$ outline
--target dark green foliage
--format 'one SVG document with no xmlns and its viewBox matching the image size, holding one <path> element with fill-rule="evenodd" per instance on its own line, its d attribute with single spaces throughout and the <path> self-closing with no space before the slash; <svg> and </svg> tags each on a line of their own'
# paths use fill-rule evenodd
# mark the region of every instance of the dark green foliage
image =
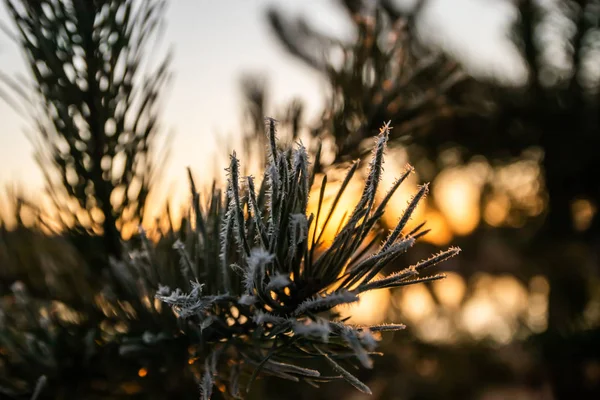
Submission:
<svg viewBox="0 0 600 400">
<path fill-rule="evenodd" d="M 370 391 L 351 371 L 356 364 L 370 368 L 380 332 L 404 329 L 403 325 L 354 326 L 341 321 L 334 307 L 356 302 L 362 292 L 440 279 L 442 275 L 420 276 L 423 269 L 458 253 L 455 248 L 384 278 L 377 278 L 377 272 L 408 250 L 422 233 L 422 225 L 408 233 L 402 228 L 428 187 L 424 186 L 409 206 L 397 229 L 377 250 L 373 245 L 379 222 L 387 201 L 412 169 L 402 176 L 379 205 L 374 203 L 390 128 L 386 124 L 377 138 L 362 196 L 330 245 L 325 245 L 321 236 L 324 224 L 334 223 L 331 216 L 346 186 L 342 185 L 330 210 L 320 201 L 317 216 L 306 214 L 313 176 L 304 146 L 277 149 L 274 122 L 268 119 L 268 162 L 257 189 L 252 177 L 241 178 L 235 154 L 231 157 L 226 191 L 213 186 L 207 196 L 201 196 L 190 173 L 192 205 L 179 230 L 161 231 L 156 244 L 147 239 L 144 232 L 126 245 L 126 251 L 109 265 L 113 278 L 92 296 L 94 300 L 66 299 L 62 302 L 48 302 L 32 296 L 20 282 L 13 285 L 13 293 L 2 306 L 3 318 L 0 322 L 0 388 L 10 396 L 32 393 L 39 377 L 44 375 L 47 383 L 41 394 L 73 398 L 108 397 L 127 397 L 125 388 L 140 387 L 147 398 L 161 398 L 166 393 L 183 397 L 197 397 L 196 386 L 204 399 L 214 395 L 236 398 L 244 397 L 257 377 L 270 376 L 317 385 L 342 378 L 363 392 Z M 137 375 L 140 368 L 154 379 L 140 383 Z M 173 307 L 163 307 L 154 297 Z M 349 172 L 349 178 L 357 171 L 354 165 Z"/>
<path fill-rule="evenodd" d="M 127 224 L 140 225 L 147 196 L 157 172 L 157 165 L 155 144 L 158 127 L 159 94 L 169 76 L 167 56 L 153 71 L 144 71 L 146 48 L 160 24 L 165 8 L 165 0 L 136 1 L 131 0 L 75 1 L 55 0 L 4 0 L 5 5 L 17 29 L 16 39 L 23 50 L 33 78 L 34 99 L 14 82 L 3 76 L 3 80 L 13 87 L 27 104 L 35 122 L 36 158 L 44 173 L 61 228 L 97 234 L 102 232 L 106 255 L 120 256 L 120 231 Z"/>
<path fill-rule="evenodd" d="M 358 301 L 358 294 L 366 291 L 440 279 L 441 275 L 417 277 L 423 269 L 458 253 L 454 248 L 388 277 L 376 279 L 377 272 L 412 246 L 419 232 L 400 234 L 417 203 L 427 191 L 427 185 L 418 193 L 394 232 L 373 255 L 360 256 L 386 205 L 375 207 L 375 198 L 383 165 L 383 155 L 390 129 L 389 124 L 383 127 L 377 139 L 362 195 L 356 207 L 344 222 L 331 245 L 323 247 L 320 237 L 324 226 L 310 230 L 320 217 L 306 214 L 311 178 L 305 149 L 301 144 L 292 150 L 277 150 L 274 120 L 268 119 L 268 161 L 257 196 L 253 178 L 246 178 L 247 185 L 241 185 L 238 161 L 234 154 L 231 158 L 227 190 L 222 205 L 209 208 L 219 212 L 220 224 L 215 223 L 213 213 L 200 211 L 200 215 L 190 215 L 189 220 L 196 220 L 195 229 L 188 225 L 187 241 L 175 243 L 180 252 L 183 274 L 192 280 L 185 291 L 162 286 L 156 296 L 172 307 L 189 331 L 195 333 L 193 341 L 206 362 L 201 386 L 204 398 L 209 398 L 213 383 L 226 386 L 230 396 L 242 388 L 247 391 L 259 373 L 314 384 L 343 378 L 363 392 L 370 391 L 341 364 L 351 365 L 354 358 L 366 368 L 372 367 L 371 354 L 377 342 L 369 327 L 348 325 L 336 318 L 334 307 Z M 215 231 L 203 233 L 205 226 L 220 227 L 219 251 L 205 252 L 206 245 L 214 242 Z M 320 359 L 328 361 L 335 375 L 326 376 L 308 367 Z M 402 325 L 374 326 L 374 331 L 402 329 Z M 333 207 L 324 219 L 328 224 L 333 211 Z M 212 193 L 213 198 L 221 198 L 220 192 Z M 344 185 L 335 198 L 343 196 Z M 320 207 L 317 215 L 326 214 Z"/>
<path fill-rule="evenodd" d="M 577 231 L 571 206 L 576 199 L 586 199 L 597 209 L 600 203 L 598 178 L 598 88 L 581 87 L 580 72 L 595 53 L 593 39 L 597 30 L 597 0 L 564 1 L 577 28 L 568 46 L 574 67 L 552 86 L 532 78 L 526 87 L 508 90 L 468 79 L 455 86 L 462 73 L 441 54 L 427 56 L 411 32 L 415 16 L 400 14 L 384 0 L 382 9 L 361 9 L 363 1 L 342 1 L 358 32 L 357 41 L 347 45 L 314 31 L 306 21 L 296 23 L 274 12 L 270 17 L 285 46 L 296 56 L 323 71 L 336 95 L 312 132 L 335 143 L 337 161 L 353 158 L 367 150 L 361 143 L 372 134 L 369 128 L 391 118 L 395 127 L 391 139 L 403 139 L 412 162 L 432 168 L 418 168 L 421 176 L 430 181 L 448 165 L 442 160 L 445 150 L 459 151 L 459 164 L 484 158 L 495 168 L 526 157 L 529 151 L 544 155 L 539 161 L 542 172 L 539 182 L 546 212 L 536 218 L 528 218 L 511 198 L 510 215 L 526 224 L 518 229 L 489 227 L 483 222 L 472 235 L 458 239 L 472 257 L 462 258 L 459 271 L 467 277 L 472 271 L 511 274 L 526 281 L 533 275 L 546 275 L 550 280 L 549 331 L 545 336 L 489 348 L 486 341 L 448 346 L 423 343 L 408 335 L 398 335 L 376 371 L 371 375 L 353 371 L 346 361 L 315 353 L 338 379 L 346 375 L 354 386 L 365 388 L 346 373 L 350 372 L 373 384 L 376 397 L 393 398 L 400 393 L 407 398 L 480 398 L 495 386 L 509 386 L 509 391 L 495 397 L 550 396 L 548 386 L 554 386 L 555 398 L 598 398 L 590 393 L 597 390 L 597 327 L 579 334 L 581 317 L 597 282 L 589 276 L 598 272 L 600 212 L 595 213 L 586 231 Z M 95 370 L 72 355 L 85 355 L 84 334 L 63 321 L 53 322 L 53 331 L 75 332 L 74 351 L 55 341 L 49 358 L 40 344 L 25 348 L 22 332 L 34 332 L 36 340 L 45 343 L 47 335 L 35 326 L 16 324 L 10 296 L 2 305 L 8 318 L 1 331 L 20 345 L 2 345 L 0 372 L 3 386 L 14 385 L 18 374 L 25 374 L 30 394 L 40 374 L 48 375 L 48 385 L 42 394 L 51 397 L 76 377 L 82 384 L 80 388 L 67 388 L 65 398 L 81 398 L 99 390 L 84 386 L 93 379 L 110 381 L 107 387 L 116 387 L 124 381 L 135 380 L 139 366 L 148 367 L 150 380 L 160 382 L 160 389 L 145 381 L 144 398 L 165 398 L 159 395 L 177 374 L 189 383 L 192 378 L 178 367 L 187 367 L 188 343 L 208 343 L 195 350 L 200 357 L 192 366 L 197 385 L 182 384 L 170 392 L 171 398 L 196 397 L 198 384 L 206 395 L 221 393 L 211 384 L 225 363 L 202 355 L 211 350 L 215 339 L 197 333 L 198 317 L 189 314 L 191 325 L 158 308 L 163 317 L 144 310 L 146 306 L 136 300 L 141 292 L 153 294 L 159 282 L 179 290 L 176 296 L 165 290 L 160 293 L 172 299 L 176 307 L 215 315 L 212 306 L 219 287 L 232 280 L 250 288 L 261 278 L 244 280 L 250 262 L 233 265 L 226 278 L 221 266 L 245 252 L 244 241 L 235 241 L 240 226 L 235 217 L 225 219 L 224 193 L 213 190 L 202 200 L 194 187 L 194 206 L 181 231 L 164 231 L 157 245 L 141 240 L 145 247 L 114 267 L 121 273 L 110 286 L 125 287 L 137 315 L 131 319 L 117 300 L 116 288 L 105 287 L 107 300 L 118 314 L 107 317 L 101 310 L 85 308 L 84 326 L 98 339 L 103 334 L 96 328 L 107 319 L 109 328 L 124 320 L 129 330 L 110 339 L 110 345 L 98 346 L 104 356 L 94 359 Z M 253 246 L 270 247 L 269 217 L 262 217 L 267 199 L 263 180 L 238 177 L 246 227 L 254 226 L 255 235 L 246 237 Z M 539 20 L 554 18 L 541 13 L 535 1 L 520 1 L 521 17 L 518 36 L 534 77 L 548 74 L 542 55 L 545 44 L 536 37 Z M 4 235 L 0 240 L 12 250 L 3 254 L 0 245 L 0 265 L 12 267 L 10 258 L 32 259 L 50 272 L 48 259 L 56 260 L 38 247 L 40 236 L 18 249 L 14 237 Z M 248 83 L 247 97 L 256 105 L 249 114 L 254 132 L 247 136 L 244 148 L 249 152 L 267 148 L 268 140 L 262 133 L 264 93 Z M 320 380 L 311 361 L 295 357 L 302 365 L 269 360 L 269 348 L 260 350 L 265 373 L 306 378 L 314 384 Z M 356 292 L 335 290 L 325 296 L 309 297 L 299 303 L 293 313 L 355 300 Z M 456 110 L 456 101 L 468 96 L 487 108 L 488 114 L 432 122 Z M 243 393 L 244 385 L 252 376 L 241 367 L 257 365 L 254 359 L 244 364 L 234 364 L 225 372 L 231 394 Z M 304 236 L 304 220 L 299 216 L 286 232 L 290 266 L 302 244 L 290 238 Z M 52 294 L 64 296 L 66 288 L 96 295 L 84 285 L 79 268 L 74 273 L 60 276 L 61 287 Z M 291 327 L 322 346 L 328 332 L 325 322 Z M 293 283 L 288 274 L 276 272 L 264 280 L 265 292 L 280 292 Z M 332 384 L 330 392 L 295 390 L 289 395 L 295 399 L 345 397 L 339 386 Z M 265 312 L 253 313 L 253 325 L 284 324 L 290 317 Z M 375 275 L 388 253 L 379 250 L 376 257 L 363 259 L 367 276 Z M 222 227 L 231 237 L 225 257 L 219 258 L 222 247 L 216 239 Z M 297 103 L 280 123 L 295 126 L 302 109 Z M 269 380 L 266 386 L 274 399 L 290 386 Z M 344 63 L 328 62 L 320 56 L 342 48 Z M 40 293 L 29 286 L 33 313 L 47 306 L 36 298 Z M 200 328 L 213 332 L 219 324 L 204 315 Z M 255 306 L 255 296 L 244 295 L 234 300 L 245 307 Z M 319 208 L 311 222 L 330 220 L 331 213 Z M 405 284 L 399 278 L 414 272 L 409 270 L 390 275 L 390 283 Z M 59 299 L 74 306 L 91 302 L 66 296 Z M 203 273 L 201 258 L 214 264 L 215 273 Z M 370 332 L 401 329 L 398 325 L 370 327 Z M 408 245 L 391 225 L 397 248 Z M 68 258 L 57 261 L 61 272 L 75 263 Z M 65 248 L 53 239 L 45 244 L 55 252 Z M 311 235 L 308 247 L 318 249 L 319 236 Z M 130 397 L 116 391 L 100 394 L 109 398 Z M 480 209 L 484 210 L 489 188 L 485 188 Z M 541 389 L 537 392 L 518 392 L 518 387 Z M 426 231 L 418 230 L 404 234 L 416 238 Z M 351 167 L 349 178 L 359 170 L 358 162 Z M 393 44 L 386 42 L 388 34 L 399 39 Z M 436 366 L 430 374 L 423 371 L 425 365 Z M 440 253 L 434 260 L 451 255 L 452 251 Z M 256 254 L 271 261 L 272 253 Z M 364 354 L 357 348 L 356 356 L 365 361 Z M 197 273 L 203 288 L 195 287 Z M 24 393 L 25 383 L 15 393 Z M 386 280 L 372 284 L 386 286 Z M 182 327 L 187 335 L 178 336 Z"/>
</svg>

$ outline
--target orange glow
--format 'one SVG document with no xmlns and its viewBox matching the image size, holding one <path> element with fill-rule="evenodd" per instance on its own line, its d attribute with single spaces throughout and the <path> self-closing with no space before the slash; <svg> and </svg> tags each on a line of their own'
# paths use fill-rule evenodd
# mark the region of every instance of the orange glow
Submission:
<svg viewBox="0 0 600 400">
<path fill-rule="evenodd" d="M 462 308 L 460 315 L 461 327 L 474 338 L 479 339 L 489 337 L 500 343 L 507 343 L 516 333 L 521 320 L 525 319 L 532 330 L 536 331 L 535 324 L 540 325 L 540 316 L 538 310 L 534 310 L 536 306 L 531 301 L 538 302 L 534 298 L 534 293 L 530 293 L 520 281 L 510 275 L 494 276 L 487 274 L 480 274 L 474 277 L 472 285 L 473 293 Z M 547 298 L 544 294 L 540 300 L 547 302 Z M 535 315 L 532 316 L 532 309 Z M 545 308 L 543 312 L 545 318 Z"/>
<path fill-rule="evenodd" d="M 413 323 L 417 323 L 432 315 L 435 309 L 435 303 L 427 287 L 423 284 L 414 284 L 406 287 L 395 295 L 401 296 L 399 303 L 403 315 Z"/>
<path fill-rule="evenodd" d="M 341 185 L 341 181 L 337 182 L 328 182 L 325 190 L 321 213 L 319 217 L 318 226 L 316 227 L 318 235 L 323 230 L 321 242 L 326 246 L 332 243 L 339 228 L 355 207 L 360 197 L 364 183 L 359 179 L 354 179 L 349 183 L 339 201 L 324 231 L 323 227 L 336 195 Z M 307 210 L 309 216 L 312 212 L 316 216 L 318 207 L 320 191 L 320 184 L 319 187 L 313 187 L 309 200 Z M 311 231 L 308 238 L 312 238 L 313 233 L 316 225 L 312 224 Z M 314 182 L 320 182 L 323 176 L 317 176 Z"/>
<path fill-rule="evenodd" d="M 446 244 L 451 240 L 452 232 L 450 231 L 443 215 L 428 205 L 426 200 L 421 202 L 414 212 L 405 229 L 408 232 L 417 225 L 426 220 L 426 228 L 432 230 L 420 240 L 437 245 L 442 245 Z M 413 196 L 418 190 L 419 179 L 417 174 L 411 174 L 401 185 L 390 201 L 384 214 L 382 220 L 387 227 L 394 227 L 402 216 L 407 205 Z M 394 161 L 386 164 L 382 177 L 379 198 L 382 199 L 388 189 L 392 186 L 394 182 L 404 171 L 404 167 L 407 157 L 403 149 L 393 149 L 387 158 Z"/>
<path fill-rule="evenodd" d="M 422 240 L 438 246 L 444 246 L 451 242 L 453 237 L 453 233 L 444 215 L 435 209 L 424 204 L 425 212 L 422 221 L 426 221 L 425 229 L 431 229 L 431 231 L 424 236 Z"/>
<path fill-rule="evenodd" d="M 529 285 L 530 294 L 529 297 L 527 315 L 527 324 L 532 331 L 537 333 L 545 331 L 547 327 L 548 307 L 548 295 L 550 291 L 550 286 L 548 280 L 542 276 L 535 276 L 530 280 Z"/>
<path fill-rule="evenodd" d="M 71 308 L 65 304 L 59 301 L 54 300 L 51 304 L 51 312 L 57 316 L 61 320 L 65 322 L 71 323 L 75 323 L 77 324 L 81 322 L 82 318 L 81 314 Z"/>
<path fill-rule="evenodd" d="M 459 306 L 463 299 L 466 291 L 466 284 L 463 278 L 459 274 L 451 272 L 446 272 L 446 279 L 432 282 L 433 292 L 440 303 L 444 306 L 450 309 L 455 309 Z"/>
<path fill-rule="evenodd" d="M 457 168 L 450 168 L 442 171 L 435 180 L 433 187 L 433 191 L 437 206 L 446 218 L 449 225 L 456 235 L 466 235 L 472 232 L 476 228 L 479 223 L 480 215 L 479 205 L 480 197 L 480 189 L 475 183 L 471 181 L 468 172 L 462 170 Z"/>
<path fill-rule="evenodd" d="M 139 226 L 136 224 L 126 224 L 122 227 L 121 231 L 121 235 L 124 241 L 125 240 L 129 240 L 132 236 L 138 232 Z"/>
<path fill-rule="evenodd" d="M 508 275 L 504 275 L 495 278 L 490 288 L 489 293 L 491 297 L 498 306 L 497 308 L 504 314 L 513 315 L 519 315 L 524 312 L 527 308 L 528 293 L 527 290 L 522 283 L 512 276 Z"/>
<path fill-rule="evenodd" d="M 510 200 L 505 194 L 499 193 L 493 197 L 486 203 L 484 211 L 484 218 L 487 223 L 492 226 L 496 227 L 500 226 L 504 223 L 508 216 L 510 205 Z"/>
<path fill-rule="evenodd" d="M 463 308 L 461 318 L 464 329 L 477 339 L 481 339 L 488 335 L 494 334 L 494 336 L 501 334 L 503 339 L 508 335 L 510 338 L 511 332 L 506 332 L 508 328 L 502 318 L 498 315 L 496 307 L 491 299 L 481 296 L 477 296 L 469 299 Z"/>
<path fill-rule="evenodd" d="M 451 240 L 453 235 L 444 215 L 432 207 L 428 206 L 427 202 L 423 201 L 416 209 L 411 219 L 404 230 L 409 231 L 421 222 L 426 221 L 425 229 L 430 229 L 432 230 L 419 240 L 440 246 L 448 244 Z M 403 214 L 407 203 L 411 197 L 417 190 L 415 184 L 413 191 L 406 190 L 406 192 L 399 193 L 391 200 L 385 213 L 382 219 L 386 226 L 390 227 L 394 227 Z"/>
<path fill-rule="evenodd" d="M 532 277 L 528 287 L 511 275 L 495 276 L 483 273 L 475 275 L 468 284 L 459 274 L 447 272 L 447 279 L 431 283 L 431 287 L 439 305 L 435 303 L 427 287 L 422 284 L 407 287 L 393 295 L 392 303 L 398 310 L 407 323 L 411 324 L 414 331 L 421 339 L 427 342 L 451 343 L 461 339 L 474 340 L 491 339 L 499 343 L 507 343 L 516 335 L 527 335 L 533 332 L 542 332 L 547 328 L 548 296 L 550 287 L 546 278 L 542 276 Z M 521 331 L 523 323 L 528 327 Z"/>
<path fill-rule="evenodd" d="M 349 322 L 360 325 L 367 325 L 378 324 L 384 322 L 389 308 L 391 295 L 389 289 L 383 289 L 379 290 L 374 290 L 366 292 L 360 295 L 358 302 L 338 307 L 337 311 L 339 312 L 342 318 L 350 317 Z M 376 280 L 381 277 L 379 274 Z"/>
<path fill-rule="evenodd" d="M 446 343 L 452 343 L 455 339 L 453 325 L 450 318 L 441 313 L 438 312 L 419 322 L 415 327 L 415 333 L 423 340 L 427 342 Z"/>
<path fill-rule="evenodd" d="M 539 160 L 531 159 L 527 159 L 518 161 L 496 169 L 493 177 L 492 182 L 497 192 L 505 193 L 510 198 L 510 202 L 514 207 L 523 211 L 526 216 L 535 216 L 540 214 L 543 210 L 545 205 L 542 194 L 541 174 Z M 514 219 L 507 221 L 510 226 L 519 226 L 524 223 L 523 218 Z"/>
<path fill-rule="evenodd" d="M 597 211 L 595 205 L 586 199 L 577 199 L 572 203 L 571 207 L 573 216 L 574 226 L 576 230 L 580 231 L 584 231 L 588 229 Z"/>
<path fill-rule="evenodd" d="M 145 368 L 140 368 L 138 372 L 138 376 L 143 378 L 143 377 L 147 376 L 148 372 Z"/>
</svg>

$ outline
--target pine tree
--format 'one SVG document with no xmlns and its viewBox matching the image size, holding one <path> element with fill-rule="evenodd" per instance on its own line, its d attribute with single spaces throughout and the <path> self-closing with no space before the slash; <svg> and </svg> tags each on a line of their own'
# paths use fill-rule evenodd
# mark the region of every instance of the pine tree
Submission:
<svg viewBox="0 0 600 400">
<path fill-rule="evenodd" d="M 163 58 L 156 67 L 148 65 L 147 47 L 160 27 L 166 4 L 164 0 L 135 1 L 131 0 L 5 0 L 5 5 L 16 28 L 15 39 L 23 51 L 32 77 L 34 97 L 14 81 L 4 77 L 30 109 L 35 110 L 34 139 L 37 148 L 36 159 L 46 178 L 47 188 L 56 209 L 61 229 L 84 233 L 84 237 L 100 234 L 104 256 L 121 257 L 122 252 L 120 231 L 126 224 L 141 224 L 146 200 L 162 161 L 156 158 L 159 152 L 156 146 L 159 129 L 159 101 L 161 92 L 169 76 L 169 57 Z"/>
<path fill-rule="evenodd" d="M 139 242 L 129 244 L 122 260 L 112 259 L 109 266 L 115 277 L 95 294 L 95 308 L 77 311 L 65 305 L 57 312 L 57 302 L 44 302 L 31 296 L 21 282 L 12 286 L 14 302 L 3 303 L 0 324 L 0 389 L 13 396 L 32 393 L 41 375 L 46 386 L 41 395 L 61 395 L 71 398 L 126 397 L 125 388 L 135 388 L 150 399 L 176 394 L 181 398 L 198 398 L 193 383 L 200 385 L 201 399 L 245 397 L 258 377 L 270 376 L 317 385 L 334 380 L 344 380 L 366 394 L 371 390 L 349 371 L 356 365 L 372 368 L 374 352 L 382 332 L 402 330 L 403 324 L 355 326 L 340 318 L 336 307 L 358 301 L 361 293 L 442 279 L 442 274 L 427 275 L 428 269 L 460 252 L 453 247 L 394 273 L 379 277 L 384 268 L 410 249 L 417 240 L 427 233 L 422 224 L 409 232 L 404 227 L 429 188 L 423 184 L 408 205 L 401 220 L 379 246 L 379 221 L 389 200 L 413 170 L 409 168 L 396 181 L 380 202 L 376 201 L 391 125 L 385 125 L 376 139 L 363 191 L 358 203 L 343 222 L 332 244 L 324 243 L 322 233 L 345 194 L 345 188 L 358 170 L 358 163 L 353 163 L 328 210 L 323 203 L 327 177 L 321 180 L 317 214 L 307 214 L 308 197 L 318 185 L 306 150 L 300 143 L 292 148 L 277 145 L 274 120 L 267 120 L 267 161 L 261 180 L 243 176 L 235 152 L 231 157 L 226 188 L 213 187 L 207 196 L 201 196 L 190 173 L 191 207 L 178 230 L 163 231 L 155 244 L 141 231 Z"/>
<path fill-rule="evenodd" d="M 436 121 L 449 117 L 459 110 L 466 112 L 464 105 L 448 93 L 468 78 L 459 65 L 440 52 L 432 52 L 419 41 L 415 32 L 416 19 L 427 0 L 417 2 L 415 9 L 409 12 L 402 12 L 390 1 L 341 0 L 337 2 L 351 23 L 356 36 L 352 41 L 346 42 L 318 31 L 306 20 L 301 18 L 293 19 L 274 8 L 268 11 L 269 22 L 276 37 L 288 52 L 310 67 L 323 74 L 329 84 L 330 96 L 321 120 L 311 131 L 322 140 L 331 140 L 334 144 L 336 156 L 333 164 L 365 155 L 364 143 L 381 122 L 390 120 L 396 128 L 391 135 L 391 140 L 405 140 L 408 135 L 413 136 L 431 133 Z"/>
</svg>

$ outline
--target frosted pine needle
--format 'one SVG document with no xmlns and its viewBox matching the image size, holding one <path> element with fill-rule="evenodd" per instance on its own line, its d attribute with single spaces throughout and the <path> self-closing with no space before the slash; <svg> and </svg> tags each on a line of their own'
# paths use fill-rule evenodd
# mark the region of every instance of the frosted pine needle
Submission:
<svg viewBox="0 0 600 400">
<path fill-rule="evenodd" d="M 309 182 L 314 182 L 314 173 L 310 171 L 306 149 L 300 144 L 292 148 L 279 150 L 276 139 L 276 121 L 267 118 L 268 163 L 258 188 L 252 177 L 239 177 L 239 162 L 233 153 L 228 170 L 228 181 L 225 197 L 214 185 L 206 205 L 195 205 L 197 221 L 176 244 L 183 276 L 199 278 L 187 285 L 187 291 L 161 286 L 155 296 L 174 308 L 183 323 L 179 324 L 205 360 L 200 386 L 203 400 L 210 398 L 215 379 L 226 385 L 225 396 L 234 397 L 249 390 L 254 379 L 263 374 L 310 383 L 343 379 L 364 393 L 370 393 L 370 389 L 347 370 L 345 366 L 373 366 L 372 353 L 382 332 L 397 331 L 405 327 L 401 324 L 354 326 L 338 320 L 334 308 L 359 301 L 359 294 L 368 291 L 442 279 L 443 275 L 419 276 L 421 272 L 457 254 L 458 248 L 451 248 L 415 265 L 378 279 L 379 273 L 412 247 L 416 240 L 425 233 L 422 223 L 409 232 L 403 232 L 415 209 L 428 192 L 427 184 L 423 185 L 411 200 L 397 225 L 371 256 L 364 253 L 373 249 L 381 227 L 379 220 L 392 196 L 413 170 L 410 165 L 376 205 L 376 197 L 383 169 L 384 156 L 390 129 L 389 123 L 383 126 L 376 140 L 361 197 L 354 210 L 348 210 L 349 217 L 341 224 L 332 244 L 324 249 L 321 239 L 326 226 L 333 222 L 333 216 L 360 164 L 354 162 L 333 199 L 331 209 L 325 214 L 322 209 L 327 178 L 323 179 L 316 215 L 305 215 L 310 191 Z M 331 370 L 323 373 L 307 367 L 304 362 L 311 358 L 324 360 Z M 321 230 L 313 229 L 321 220 Z M 173 287 L 178 283 L 162 282 Z"/>
</svg>

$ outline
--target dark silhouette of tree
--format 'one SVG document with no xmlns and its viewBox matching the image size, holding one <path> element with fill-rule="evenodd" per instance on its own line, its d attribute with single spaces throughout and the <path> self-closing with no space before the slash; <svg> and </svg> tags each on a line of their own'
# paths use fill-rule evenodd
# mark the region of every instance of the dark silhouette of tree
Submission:
<svg viewBox="0 0 600 400">
<path fill-rule="evenodd" d="M 467 111 L 448 95 L 449 91 L 467 78 L 457 64 L 438 52 L 431 52 L 419 42 L 414 32 L 415 17 L 425 2 L 420 1 L 411 13 L 403 13 L 394 8 L 392 0 L 372 3 L 354 0 L 343 0 L 339 3 L 353 25 L 356 36 L 351 42 L 347 43 L 319 32 L 303 19 L 292 20 L 275 9 L 268 10 L 269 22 L 276 36 L 289 53 L 323 74 L 330 83 L 331 97 L 318 127 L 314 127 L 314 134 L 325 140 L 332 140 L 336 150 L 335 163 L 365 154 L 364 142 L 382 121 L 391 120 L 394 127 L 391 140 L 397 140 L 409 134 L 414 135 L 429 133 L 434 125 L 433 121 L 445 118 L 455 113 Z"/>
<path fill-rule="evenodd" d="M 36 96 L 28 105 L 39 112 L 35 116 L 37 160 L 45 175 L 49 192 L 63 228 L 86 236 L 102 234 L 103 254 L 118 258 L 122 254 L 120 231 L 127 224 L 141 224 L 148 193 L 163 161 L 157 159 L 157 135 L 159 128 L 159 96 L 169 76 L 169 57 L 162 58 L 154 69 L 149 70 L 147 47 L 160 26 L 166 4 L 164 0 L 136 2 L 131 0 L 41 0 L 5 0 L 5 4 L 16 27 L 16 40 L 24 52 L 30 71 Z M 30 93 L 19 89 L 22 99 L 30 99 Z M 16 83 L 4 77 L 4 81 L 16 87 Z"/>
<path fill-rule="evenodd" d="M 324 140 L 331 140 L 335 145 L 337 162 L 363 154 L 361 143 L 379 122 L 393 120 L 395 142 L 405 147 L 414 166 L 425 160 L 432 170 L 423 178 L 433 181 L 446 166 L 441 160 L 445 150 L 454 149 L 460 155 L 458 162 L 465 164 L 474 159 L 484 159 L 493 170 L 524 160 L 534 159 L 540 170 L 538 194 L 544 205 L 542 214 L 529 216 L 513 198 L 508 210 L 518 226 L 491 227 L 482 222 L 473 234 L 457 241 L 466 251 L 459 268 L 465 276 L 486 267 L 492 273 L 511 273 L 525 281 L 535 274 L 544 274 L 550 282 L 547 332 L 533 342 L 544 349 L 542 353 L 553 383 L 555 395 L 559 398 L 569 395 L 582 398 L 598 392 L 598 387 L 586 383 L 583 371 L 587 363 L 597 359 L 597 354 L 588 346 L 598 334 L 583 315 L 596 288 L 593 282 L 599 271 L 600 214 L 597 210 L 585 227 L 578 225 L 573 206 L 583 200 L 591 210 L 600 208 L 600 158 L 596 155 L 600 144 L 599 82 L 595 70 L 598 64 L 597 39 L 600 4 L 594 0 L 557 2 L 556 8 L 531 0 L 519 1 L 520 18 L 514 29 L 513 36 L 529 69 L 529 80 L 524 86 L 513 88 L 465 77 L 458 66 L 442 54 L 427 52 L 415 36 L 413 28 L 427 0 L 419 1 L 410 14 L 398 12 L 392 2 L 384 0 L 369 8 L 369 2 L 345 0 L 339 2 L 350 17 L 356 32 L 356 41 L 344 43 L 318 32 L 305 20 L 292 20 L 275 10 L 269 11 L 269 21 L 278 39 L 291 54 L 321 72 L 329 80 L 332 95 L 322 121 L 317 122 L 313 131 Z M 497 239 L 518 261 L 510 271 L 502 270 L 502 261 L 479 256 L 486 245 Z M 494 177 L 493 173 L 484 185 L 481 200 L 483 206 L 490 200 Z M 564 351 L 553 351 L 559 345 Z"/>
<path fill-rule="evenodd" d="M 600 101 L 599 80 L 587 77 L 589 65 L 597 66 L 600 61 L 595 49 L 600 9 L 599 1 L 565 1 L 558 10 L 543 9 L 532 1 L 522 1 L 520 29 L 525 57 L 530 67 L 530 81 L 520 102 L 503 102 L 499 121 L 522 121 L 522 127 L 528 131 L 524 136 L 543 149 L 544 156 L 542 162 L 547 200 L 547 211 L 538 238 L 537 250 L 546 252 L 546 267 L 550 283 L 548 331 L 544 341 L 544 358 L 548 362 L 557 398 L 599 396 L 599 384 L 589 385 L 583 370 L 586 364 L 600 358 L 592 343 L 600 337 L 598 329 L 587 330 L 591 321 L 584 322 L 584 312 L 594 291 L 599 290 L 592 281 L 600 272 L 600 217 L 598 211 L 584 228 L 576 224 L 575 202 L 583 200 L 596 209 L 600 206 L 600 186 L 598 180 L 600 161 L 596 150 L 600 145 Z M 555 32 L 564 42 L 560 44 L 567 59 L 565 71 L 553 66 L 546 55 L 552 43 L 536 34 L 536 27 L 546 23 L 546 29 L 557 14 L 567 21 L 573 32 Z"/>
</svg>

